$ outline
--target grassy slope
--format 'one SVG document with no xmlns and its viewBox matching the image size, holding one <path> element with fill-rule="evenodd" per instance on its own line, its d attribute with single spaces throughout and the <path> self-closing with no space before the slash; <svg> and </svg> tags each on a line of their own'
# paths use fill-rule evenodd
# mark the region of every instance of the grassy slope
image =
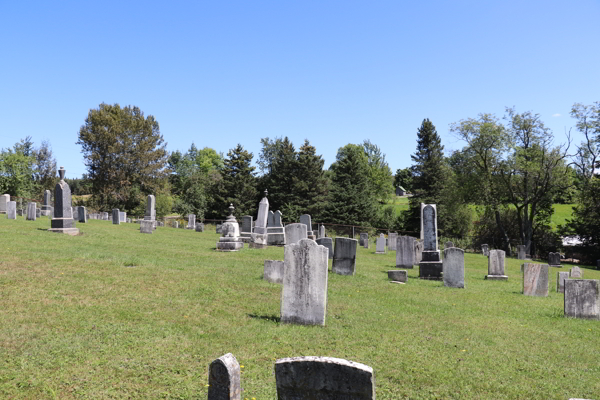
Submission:
<svg viewBox="0 0 600 400">
<path fill-rule="evenodd" d="M 48 219 L 10 221 L 0 217 L 0 397 L 20 399 L 153 398 L 206 398 L 207 369 L 211 360 L 231 351 L 243 366 L 243 398 L 275 399 L 274 359 L 308 354 L 345 358 L 372 366 L 376 373 L 377 399 L 431 399 L 536 399 L 597 398 L 600 390 L 598 353 L 600 322 L 563 318 L 563 295 L 555 292 L 556 268 L 550 271 L 550 295 L 546 298 L 523 297 L 518 260 L 507 259 L 508 282 L 484 281 L 486 258 L 473 254 L 466 254 L 467 290 L 446 289 L 438 282 L 417 280 L 418 269 L 410 271 L 407 285 L 388 284 L 386 271 L 395 265 L 394 253 L 375 255 L 373 249 L 359 249 L 356 277 L 329 275 L 327 327 L 311 327 L 278 324 L 281 287 L 261 280 L 264 259 L 283 259 L 283 248 L 225 253 L 214 252 L 217 234 L 163 228 L 150 235 L 140 235 L 135 224 L 114 225 L 102 220 L 78 225 L 84 235 L 75 238 L 46 232 Z M 600 279 L 600 271 L 585 269 L 585 277 Z"/>
</svg>

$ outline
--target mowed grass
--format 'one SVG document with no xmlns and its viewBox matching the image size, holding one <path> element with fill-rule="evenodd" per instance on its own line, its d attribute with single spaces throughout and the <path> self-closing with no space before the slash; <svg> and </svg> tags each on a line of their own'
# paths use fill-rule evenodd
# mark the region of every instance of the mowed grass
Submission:
<svg viewBox="0 0 600 400">
<path fill-rule="evenodd" d="M 600 322 L 563 317 L 563 295 L 555 291 L 557 269 L 551 269 L 549 297 L 541 299 L 521 295 L 522 279 L 519 260 L 509 258 L 506 263 L 507 282 L 485 281 L 487 259 L 478 254 L 466 254 L 466 289 L 448 289 L 439 282 L 418 280 L 418 269 L 410 270 L 406 285 L 388 283 L 386 271 L 395 268 L 395 254 L 375 255 L 374 248 L 358 250 L 356 276 L 329 275 L 327 322 L 325 328 L 279 324 L 281 286 L 261 280 L 264 259 L 283 259 L 283 248 L 248 249 L 235 253 L 219 253 L 214 250 L 218 237 L 212 228 L 203 233 L 182 229 L 160 228 L 152 235 L 140 234 L 136 224 L 113 225 L 106 221 L 93 220 L 78 226 L 84 235 L 73 237 L 46 232 L 50 222 L 45 218 L 34 221 L 0 219 L 0 399 L 206 399 L 209 362 L 230 351 L 242 365 L 243 399 L 276 399 L 273 366 L 276 358 L 312 355 L 337 357 L 367 364 L 375 370 L 377 399 L 535 399 L 600 398 Z M 584 269 L 585 278 L 600 279 L 600 271 Z"/>
<path fill-rule="evenodd" d="M 402 212 L 409 209 L 409 197 L 407 196 L 393 196 L 391 200 L 388 200 L 388 205 L 392 205 L 394 207 L 396 214 L 396 216 L 400 215 L 401 213 Z"/>
<path fill-rule="evenodd" d="M 554 212 L 551 218 L 551 227 L 556 228 L 558 224 L 564 225 L 567 219 L 572 219 L 573 207 L 577 204 L 553 204 L 553 208 Z"/>
</svg>

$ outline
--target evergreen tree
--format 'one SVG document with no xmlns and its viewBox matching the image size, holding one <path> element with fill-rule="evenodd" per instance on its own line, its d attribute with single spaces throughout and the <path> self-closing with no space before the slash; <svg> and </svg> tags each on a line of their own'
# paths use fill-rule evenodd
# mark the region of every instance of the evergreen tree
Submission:
<svg viewBox="0 0 600 400">
<path fill-rule="evenodd" d="M 329 181 L 326 177 L 323 169 L 324 161 L 321 155 L 316 155 L 316 148 L 310 144 L 306 139 L 304 143 L 297 153 L 297 164 L 296 175 L 294 176 L 293 191 L 295 199 L 293 210 L 288 208 L 282 211 L 288 220 L 298 220 L 299 216 L 303 214 L 310 214 L 315 221 L 322 217 L 322 213 L 327 204 L 327 200 Z"/>
<path fill-rule="evenodd" d="M 297 199 L 297 195 L 294 190 L 294 180 L 297 173 L 298 163 L 298 155 L 293 144 L 288 137 L 271 140 L 265 138 L 261 140 L 263 147 L 260 154 L 258 164 L 265 175 L 261 180 L 259 190 L 262 194 L 263 189 L 268 189 L 270 210 L 281 210 L 285 218 L 290 218 L 286 213 L 296 209 Z"/>
<path fill-rule="evenodd" d="M 254 172 L 256 168 L 251 165 L 253 154 L 245 150 L 240 143 L 235 148 L 230 150 L 224 160 L 224 167 L 222 173 L 223 180 L 219 197 L 219 201 L 222 205 L 223 210 L 226 210 L 231 202 L 235 208 L 235 214 L 238 218 L 244 215 L 255 215 L 257 211 L 257 202 L 259 194 L 257 187 L 257 180 Z"/>
</svg>

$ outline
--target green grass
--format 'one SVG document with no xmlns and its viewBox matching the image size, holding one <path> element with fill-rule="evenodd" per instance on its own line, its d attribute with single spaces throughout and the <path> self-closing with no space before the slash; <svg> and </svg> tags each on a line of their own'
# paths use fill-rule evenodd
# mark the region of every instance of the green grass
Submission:
<svg viewBox="0 0 600 400">
<path fill-rule="evenodd" d="M 566 222 L 566 220 L 571 218 L 573 210 L 572 208 L 576 204 L 553 204 L 554 213 L 551 218 L 551 227 L 556 228 L 558 224 L 564 225 Z"/>
<path fill-rule="evenodd" d="M 410 270 L 407 285 L 390 284 L 385 271 L 395 268 L 395 254 L 375 255 L 373 249 L 358 249 L 357 274 L 352 277 L 329 274 L 327 325 L 319 328 L 278 323 L 281 286 L 261 280 L 264 259 L 283 259 L 283 248 L 248 249 L 235 253 L 219 253 L 214 250 L 218 237 L 211 228 L 206 233 L 161 227 L 152 235 L 140 235 L 135 224 L 112 225 L 108 222 L 94 220 L 78 225 L 84 235 L 73 237 L 49 233 L 47 218 L 34 221 L 0 219 L 0 399 L 206 399 L 208 363 L 230 351 L 244 367 L 242 375 L 243 398 L 276 399 L 273 365 L 276 358 L 310 355 L 339 357 L 367 364 L 375 370 L 377 399 L 536 399 L 599 398 L 600 322 L 563 318 L 563 295 L 555 292 L 556 269 L 551 270 L 548 298 L 525 297 L 521 293 L 520 261 L 508 258 L 506 265 L 509 282 L 485 281 L 486 259 L 478 254 L 466 254 L 466 289 L 447 289 L 440 282 L 417 280 L 418 269 Z M 584 269 L 585 278 L 600 279 L 600 271 Z"/>
<path fill-rule="evenodd" d="M 409 197 L 407 196 L 403 196 L 401 197 L 397 196 L 393 196 L 393 198 L 387 202 L 389 205 L 393 205 L 397 216 L 403 211 L 409 209 Z"/>
</svg>

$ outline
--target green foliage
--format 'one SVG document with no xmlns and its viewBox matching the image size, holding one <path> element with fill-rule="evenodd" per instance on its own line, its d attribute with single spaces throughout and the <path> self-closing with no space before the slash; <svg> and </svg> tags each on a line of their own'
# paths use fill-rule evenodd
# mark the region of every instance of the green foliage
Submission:
<svg viewBox="0 0 600 400">
<path fill-rule="evenodd" d="M 368 140 L 363 141 L 363 147 L 368 160 L 369 170 L 369 175 L 371 194 L 375 199 L 382 203 L 384 203 L 394 195 L 395 195 L 395 190 L 393 184 L 393 176 L 388 164 L 385 160 L 385 156 L 377 145 L 373 144 Z"/>
<path fill-rule="evenodd" d="M 166 192 L 157 194 L 155 197 L 155 209 L 157 218 L 162 218 L 167 215 L 171 214 L 174 204 L 174 200 L 172 196 Z M 145 208 L 144 211 L 145 214 Z"/>
<path fill-rule="evenodd" d="M 34 155 L 27 155 L 22 152 L 23 149 L 5 149 L 0 152 L 0 192 L 10 194 L 14 196 L 26 197 L 30 198 L 35 195 L 33 176 L 33 167 L 35 160 Z"/>
<path fill-rule="evenodd" d="M 251 166 L 253 154 L 245 150 L 240 143 L 234 148 L 229 151 L 224 161 L 224 166 L 222 170 L 222 179 L 218 201 L 220 205 L 220 209 L 226 210 L 230 203 L 234 205 L 235 209 L 234 214 L 238 218 L 244 215 L 255 215 L 257 209 L 258 191 L 256 178 L 254 174 L 255 167 Z M 223 213 L 222 212 L 221 217 L 229 214 Z"/>
<path fill-rule="evenodd" d="M 402 169 L 397 169 L 396 174 L 394 177 L 394 188 L 400 187 L 400 186 L 404 188 L 407 192 L 412 193 L 413 189 L 413 182 L 412 169 L 409 167 Z"/>
</svg>

